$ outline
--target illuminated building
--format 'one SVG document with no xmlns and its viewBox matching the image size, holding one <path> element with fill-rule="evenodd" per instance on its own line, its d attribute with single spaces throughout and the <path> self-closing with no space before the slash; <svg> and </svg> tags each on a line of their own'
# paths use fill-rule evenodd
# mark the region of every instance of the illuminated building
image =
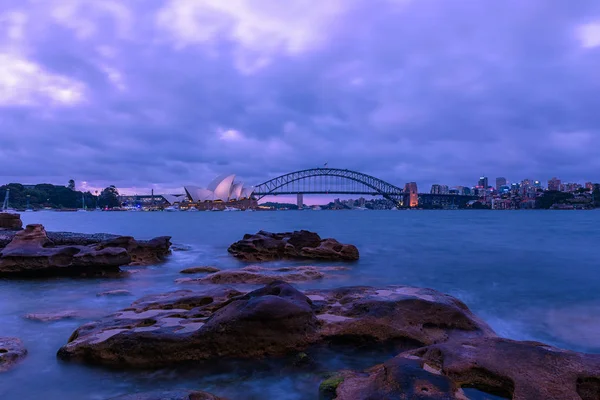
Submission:
<svg viewBox="0 0 600 400">
<path fill-rule="evenodd" d="M 487 189 L 489 185 L 488 184 L 488 178 L 483 176 L 479 179 L 477 187 L 478 186 L 480 188 Z"/>
<path fill-rule="evenodd" d="M 251 198 L 255 187 L 244 187 L 244 184 L 240 182 L 235 182 L 235 175 L 221 175 L 216 178 L 205 188 L 194 186 L 185 186 L 184 189 L 189 201 L 194 204 L 198 209 L 223 209 L 228 207 L 243 208 L 249 208 L 255 206 L 256 201 Z"/>
<path fill-rule="evenodd" d="M 561 180 L 555 177 L 554 177 L 548 181 L 548 190 L 551 191 L 559 191 L 561 186 Z"/>
<path fill-rule="evenodd" d="M 418 207 L 419 203 L 417 186 L 416 182 L 411 182 L 406 184 L 404 189 L 405 197 L 405 205 L 407 205 L 412 208 L 414 207 Z"/>
</svg>

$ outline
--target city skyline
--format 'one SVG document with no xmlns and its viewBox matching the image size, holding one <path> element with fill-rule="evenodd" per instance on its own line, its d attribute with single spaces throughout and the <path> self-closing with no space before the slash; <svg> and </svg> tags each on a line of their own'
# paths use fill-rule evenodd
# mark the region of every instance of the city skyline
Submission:
<svg viewBox="0 0 600 400">
<path fill-rule="evenodd" d="M 94 190 L 113 184 L 127 192 L 168 191 L 208 181 L 223 173 L 235 173 L 245 182 L 258 183 L 286 172 L 324 165 L 363 171 L 400 186 L 413 181 L 423 188 L 435 183 L 471 186 L 474 171 L 487 171 L 487 176 L 528 176 L 543 180 L 560 175 L 564 181 L 600 181 L 600 121 L 596 113 L 599 87 L 596 68 L 600 61 L 600 2 L 584 0 L 574 6 L 537 0 L 526 2 L 511 0 L 494 4 L 449 0 L 311 1 L 238 0 L 227 2 L 213 0 L 148 2 L 57 0 L 4 0 L 0 21 L 0 181 L 61 184 L 70 177 Z"/>
</svg>

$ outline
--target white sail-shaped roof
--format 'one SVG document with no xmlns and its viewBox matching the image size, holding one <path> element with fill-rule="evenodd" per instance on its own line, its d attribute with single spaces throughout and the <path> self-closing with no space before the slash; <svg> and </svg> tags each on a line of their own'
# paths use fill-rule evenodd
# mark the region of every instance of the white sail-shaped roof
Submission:
<svg viewBox="0 0 600 400">
<path fill-rule="evenodd" d="M 207 189 L 202 188 L 195 186 L 185 186 L 184 189 L 189 198 L 194 202 L 199 202 L 213 200 L 214 198 L 214 193 Z"/>
<path fill-rule="evenodd" d="M 242 190 L 240 198 L 250 198 L 254 190 L 254 187 L 252 186 L 250 187 L 244 187 Z"/>
<path fill-rule="evenodd" d="M 161 196 L 171 205 L 176 204 L 174 203 L 180 202 L 184 200 L 184 197 L 175 195 L 166 194 Z"/>
<path fill-rule="evenodd" d="M 208 185 L 207 189 L 214 193 L 214 200 L 228 201 L 230 199 L 234 178 L 235 180 L 235 175 L 223 175 L 216 178 Z"/>
<path fill-rule="evenodd" d="M 243 189 L 243 183 L 235 183 L 232 188 L 230 196 L 231 201 L 232 200 L 237 200 L 241 197 Z"/>
</svg>

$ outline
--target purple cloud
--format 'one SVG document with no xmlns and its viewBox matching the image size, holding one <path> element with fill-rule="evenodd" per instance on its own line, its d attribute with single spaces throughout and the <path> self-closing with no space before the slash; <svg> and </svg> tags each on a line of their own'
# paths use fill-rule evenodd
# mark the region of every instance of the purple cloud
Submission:
<svg viewBox="0 0 600 400">
<path fill-rule="evenodd" d="M 4 181 L 65 183 L 70 177 L 96 188 L 114 184 L 121 188 L 175 190 L 186 184 L 205 184 L 219 173 L 232 172 L 248 183 L 258 183 L 283 172 L 323 165 L 360 170 L 399 185 L 412 180 L 425 187 L 433 182 L 471 185 L 481 173 L 518 180 L 527 177 L 545 180 L 556 174 L 565 180 L 599 180 L 600 107 L 600 4 L 591 0 L 572 4 L 542 1 L 467 2 L 456 0 L 386 0 L 326 1 L 293 0 L 283 3 L 273 0 L 196 0 L 158 1 L 4 0 L 0 13 L 0 175 Z"/>
</svg>

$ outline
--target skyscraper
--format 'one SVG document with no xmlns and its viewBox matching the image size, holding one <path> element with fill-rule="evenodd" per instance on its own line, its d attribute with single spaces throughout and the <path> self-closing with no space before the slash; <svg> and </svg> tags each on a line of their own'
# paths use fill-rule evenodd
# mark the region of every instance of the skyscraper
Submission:
<svg viewBox="0 0 600 400">
<path fill-rule="evenodd" d="M 559 191 L 561 186 L 561 180 L 555 177 L 554 177 L 548 181 L 548 190 L 551 191 Z"/>
<path fill-rule="evenodd" d="M 437 184 L 433 184 L 430 191 L 431 194 L 441 194 L 441 185 Z"/>
<path fill-rule="evenodd" d="M 405 195 L 404 197 L 405 201 L 405 205 L 407 205 L 412 208 L 413 207 L 417 207 L 419 202 L 418 201 L 418 193 L 417 186 L 416 182 L 409 182 L 411 183 L 406 183 L 404 190 Z"/>
<path fill-rule="evenodd" d="M 487 189 L 489 185 L 488 184 L 488 178 L 483 176 L 479 179 L 477 187 L 478 186 L 480 188 Z"/>
<path fill-rule="evenodd" d="M 506 186 L 507 182 L 507 179 L 503 177 L 499 177 L 497 178 L 496 179 L 496 190 L 499 191 L 502 186 Z"/>
</svg>

